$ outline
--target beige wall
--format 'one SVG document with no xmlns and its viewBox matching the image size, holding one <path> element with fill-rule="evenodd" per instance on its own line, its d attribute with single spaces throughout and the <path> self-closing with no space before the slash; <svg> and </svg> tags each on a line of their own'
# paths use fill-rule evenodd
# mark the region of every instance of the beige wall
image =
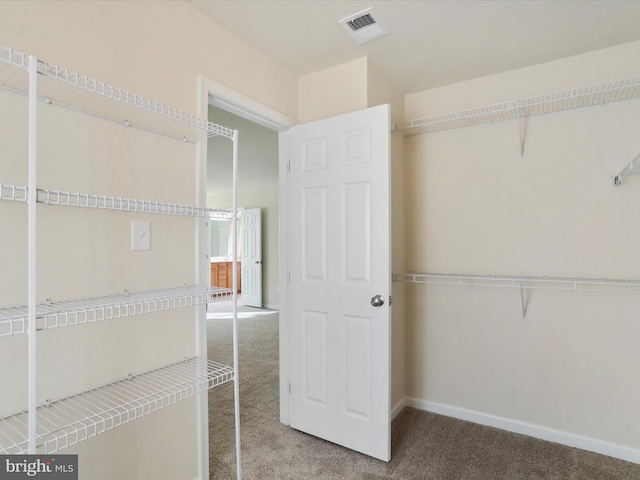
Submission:
<svg viewBox="0 0 640 480">
<path fill-rule="evenodd" d="M 298 121 L 303 123 L 359 110 L 387 103 L 391 104 L 391 117 L 392 123 L 399 122 L 404 119 L 404 94 L 389 81 L 366 56 L 355 60 L 303 76 L 299 77 L 298 102 Z"/>
<path fill-rule="evenodd" d="M 48 61 L 190 113 L 197 112 L 197 75 L 203 75 L 292 118 L 297 116 L 297 77 L 255 49 L 244 43 L 200 12 L 182 1 L 163 0 L 133 1 L 10 1 L 0 1 L 0 44 L 28 54 L 33 54 Z"/>
<path fill-rule="evenodd" d="M 405 115 L 404 94 L 386 78 L 384 74 L 368 59 L 367 64 L 366 92 L 367 98 L 367 107 L 371 107 L 386 103 L 390 104 L 391 111 L 390 118 L 392 125 L 396 123 L 404 121 Z"/>
<path fill-rule="evenodd" d="M 199 73 L 293 118 L 297 113 L 297 77 L 234 37 L 184 2 L 101 2 L 20 2 L 0 1 L 0 45 L 27 53 L 193 114 L 197 111 Z M 57 299 L 194 283 L 194 219 L 119 214 L 114 212 L 38 207 L 38 297 Z M 196 203 L 196 150 L 195 146 L 95 119 L 51 105 L 40 104 L 39 187 L 190 204 Z M 55 398 L 183 358 L 195 352 L 194 311 L 186 310 L 164 314 L 142 316 L 38 334 L 40 402 L 46 397 Z M 194 401 L 187 401 L 141 420 L 134 422 L 64 451 L 79 454 L 82 479 L 194 478 L 198 477 L 198 429 Z M 26 303 L 26 229 L 24 205 L 2 202 L 0 213 L 16 227 L 0 238 L 3 304 Z M 23 98 L 0 91 L 0 131 L 9 132 L 0 143 L 0 183 L 26 184 L 26 104 Z M 3 394 L 0 400 L 0 416 L 24 409 L 26 400 L 26 345 L 24 336 L 0 339 L 0 362 L 14 367 L 3 372 Z M 130 252 L 130 220 L 151 219 L 151 252 Z"/>
<path fill-rule="evenodd" d="M 308 122 L 341 114 L 359 110 L 367 107 L 367 67 L 368 61 L 366 56 L 358 59 L 317 72 L 300 77 L 298 84 L 298 107 L 297 118 L 300 123 Z"/>
<path fill-rule="evenodd" d="M 406 138 L 406 242 L 408 271 L 639 279 L 640 253 L 637 248 L 637 206 L 640 201 L 640 184 L 633 177 L 617 188 L 609 180 L 640 152 L 637 130 L 640 119 L 640 102 L 635 100 L 529 118 L 525 123 L 524 162 L 518 162 L 518 130 L 515 121 Z M 527 320 L 521 320 L 519 290 L 451 286 L 407 285 L 407 396 L 418 406 L 470 412 L 484 419 L 494 416 L 534 426 L 562 441 L 587 438 L 589 447 L 605 451 L 612 445 L 631 450 L 634 461 L 640 461 L 640 414 L 635 406 L 640 395 L 640 358 L 636 344 L 639 331 L 637 299 L 634 295 L 575 292 L 527 291 Z M 408 119 L 466 108 L 638 74 L 632 59 L 640 57 L 640 42 L 607 50 L 406 96 Z"/>
</svg>

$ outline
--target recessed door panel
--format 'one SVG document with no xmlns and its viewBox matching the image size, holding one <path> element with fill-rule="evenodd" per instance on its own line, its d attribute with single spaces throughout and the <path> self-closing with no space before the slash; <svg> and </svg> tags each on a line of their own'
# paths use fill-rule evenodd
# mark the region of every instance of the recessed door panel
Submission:
<svg viewBox="0 0 640 480">
<path fill-rule="evenodd" d="M 343 199 L 344 233 L 342 250 L 344 254 L 344 282 L 369 282 L 371 269 L 371 200 L 370 196 L 371 188 L 370 182 L 358 182 L 344 185 Z"/>
<path fill-rule="evenodd" d="M 369 128 L 364 128 L 343 133 L 344 138 L 343 142 L 344 154 L 344 164 L 349 165 L 361 163 L 367 163 L 371 161 L 371 143 L 370 139 L 371 131 Z"/>
<path fill-rule="evenodd" d="M 304 325 L 303 329 L 304 341 L 304 397 L 305 401 L 321 406 L 326 407 L 327 403 L 328 359 L 328 317 L 326 312 L 303 311 Z"/>
<path fill-rule="evenodd" d="M 371 330 L 370 326 L 371 318 L 352 316 L 343 316 L 344 323 L 345 373 L 345 399 L 344 404 L 346 412 L 368 420 L 370 416 L 371 396 Z"/>
<path fill-rule="evenodd" d="M 328 165 L 328 141 L 326 137 L 321 138 L 317 138 L 304 141 L 303 145 L 303 161 L 302 163 L 304 171 L 308 171 L 326 169 Z"/>
<path fill-rule="evenodd" d="M 304 266 L 303 278 L 306 280 L 326 280 L 327 276 L 327 254 L 328 248 L 327 243 L 328 239 L 327 226 L 327 187 L 304 188 L 302 200 L 303 205 L 302 212 L 302 216 L 299 220 L 301 225 L 303 225 L 303 239 L 302 262 Z"/>
</svg>

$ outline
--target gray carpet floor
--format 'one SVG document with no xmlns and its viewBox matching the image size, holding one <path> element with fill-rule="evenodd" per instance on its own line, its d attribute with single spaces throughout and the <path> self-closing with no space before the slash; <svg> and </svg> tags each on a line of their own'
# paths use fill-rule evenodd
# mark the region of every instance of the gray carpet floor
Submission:
<svg viewBox="0 0 640 480">
<path fill-rule="evenodd" d="M 254 480 L 519 480 L 549 479 L 558 480 L 640 480 L 640 465 L 630 463 L 600 455 L 406 407 L 392 423 L 392 459 L 388 464 L 289 428 L 279 423 L 278 344 L 278 313 L 242 307 L 239 325 L 241 428 L 243 479 Z M 233 385 L 229 383 L 209 391 L 210 443 L 210 479 L 229 480 L 236 479 L 233 406 Z M 208 324 L 209 358 L 231 364 L 231 322 L 223 312 L 231 308 L 227 305 L 215 305 Z"/>
</svg>

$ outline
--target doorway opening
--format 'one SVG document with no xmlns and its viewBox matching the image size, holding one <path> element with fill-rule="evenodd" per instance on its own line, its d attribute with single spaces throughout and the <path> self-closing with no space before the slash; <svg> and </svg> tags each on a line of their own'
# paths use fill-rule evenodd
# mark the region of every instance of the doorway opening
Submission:
<svg viewBox="0 0 640 480">
<path fill-rule="evenodd" d="M 239 335 L 242 339 L 241 353 L 243 360 L 239 386 L 240 410 L 245 418 L 261 418 L 254 399 L 273 400 L 268 404 L 277 409 L 277 395 L 279 391 L 278 366 L 278 350 L 279 216 L 279 139 L 278 132 L 209 103 L 207 110 L 207 120 L 238 131 L 237 201 L 238 211 L 238 225 L 236 250 L 237 272 Z M 233 284 L 233 243 L 231 231 L 233 215 L 232 166 L 233 146 L 223 138 L 213 137 L 207 140 L 206 206 L 213 209 L 231 211 L 230 219 L 209 220 L 206 234 L 212 286 L 230 288 Z M 227 464 L 218 460 L 234 455 L 232 434 L 235 430 L 226 414 L 233 399 L 231 388 L 224 386 L 209 395 L 208 406 L 209 430 L 209 468 L 216 479 L 231 477 L 232 472 L 226 472 Z M 233 363 L 233 359 L 227 358 L 234 305 L 232 301 L 210 303 L 206 312 L 207 350 L 210 358 Z"/>
<path fill-rule="evenodd" d="M 270 129 L 213 105 L 208 106 L 208 120 L 239 131 L 237 186 L 238 203 L 240 213 L 237 250 L 238 254 L 238 292 L 243 305 L 278 310 L 278 278 L 279 274 L 278 245 L 279 192 L 278 183 L 278 133 Z M 232 146 L 224 138 L 213 137 L 208 140 L 207 153 L 207 174 L 206 207 L 225 210 L 232 206 Z M 231 281 L 231 246 L 230 223 L 223 220 L 209 221 L 211 280 L 213 286 L 228 287 Z"/>
<path fill-rule="evenodd" d="M 238 207 L 258 206 L 272 209 L 268 213 L 262 212 L 263 254 L 263 309 L 242 306 L 238 307 L 240 352 L 262 355 L 256 373 L 266 366 L 268 371 L 251 378 L 246 361 L 240 361 L 240 389 L 244 383 L 255 390 L 268 384 L 275 407 L 273 413 L 280 416 L 280 421 L 288 426 L 288 419 L 283 416 L 287 399 L 285 392 L 286 384 L 279 379 L 287 378 L 287 354 L 283 349 L 287 336 L 286 320 L 279 310 L 281 305 L 286 305 L 286 288 L 279 289 L 279 285 L 286 285 L 285 268 L 281 268 L 281 259 L 286 259 L 280 241 L 286 233 L 286 214 L 280 211 L 279 205 L 285 205 L 286 184 L 281 183 L 286 171 L 286 160 L 281 156 L 287 151 L 281 147 L 290 127 L 298 122 L 233 90 L 204 77 L 200 77 L 200 117 L 238 131 Z M 221 438 L 221 432 L 235 431 L 232 425 L 223 426 L 216 422 L 230 423 L 232 419 L 227 414 L 231 391 L 225 401 L 224 384 L 214 395 L 210 393 L 207 401 L 201 401 L 198 416 L 209 418 L 209 428 L 200 430 L 202 442 L 209 445 L 209 450 L 202 450 L 201 463 L 203 471 L 222 467 L 212 463 L 222 456 L 235 456 L 233 451 L 223 451 L 234 443 L 231 438 Z M 221 188 L 207 185 L 208 177 L 230 186 L 231 173 L 230 167 L 217 169 L 207 163 L 215 137 L 201 144 L 198 166 L 198 198 L 201 203 L 213 208 L 219 207 L 226 208 L 231 205 L 231 196 L 225 202 L 217 198 Z M 255 162 L 256 156 L 250 158 L 243 148 L 248 143 L 248 131 L 262 125 L 276 140 L 277 148 L 272 162 L 259 164 Z M 224 318 L 218 320 L 206 320 L 200 324 L 198 349 L 223 362 L 228 361 L 224 356 L 229 348 L 219 348 L 218 339 L 230 336 L 224 334 Z M 198 278 L 201 283 L 210 282 L 209 259 L 205 262 L 198 260 Z M 208 248 L 205 230 L 200 230 L 198 251 L 204 256 Z M 242 417 L 247 418 L 247 400 L 252 396 L 240 394 Z M 268 328 L 268 332 L 254 332 L 253 339 L 241 329 L 253 326 L 257 328 Z M 223 335 L 218 335 L 207 326 L 221 327 Z M 232 478 L 235 472 L 223 472 L 221 478 Z M 272 312 L 271 315 L 255 316 L 255 312 Z M 269 165 L 272 175 L 266 175 L 264 169 Z M 240 169 L 253 165 L 248 174 Z M 216 312 L 218 317 L 226 317 L 226 312 Z M 235 123 L 243 120 L 248 123 L 239 126 Z M 273 354 L 262 354 L 264 347 Z M 263 416 L 264 411 L 260 410 L 258 417 Z M 221 414 L 212 418 L 217 410 Z M 234 309 L 231 303 L 226 309 Z M 221 304 L 213 308 L 224 308 Z M 263 348 L 255 349 L 255 344 Z M 250 406 L 257 402 L 249 401 Z M 242 190 L 248 192 L 246 197 Z"/>
</svg>

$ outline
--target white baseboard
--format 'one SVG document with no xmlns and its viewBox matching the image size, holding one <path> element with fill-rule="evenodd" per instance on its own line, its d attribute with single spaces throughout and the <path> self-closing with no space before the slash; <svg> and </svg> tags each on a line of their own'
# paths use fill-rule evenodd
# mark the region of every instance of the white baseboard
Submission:
<svg viewBox="0 0 640 480">
<path fill-rule="evenodd" d="M 274 305 L 266 304 L 262 306 L 264 307 L 263 308 L 271 310 L 275 310 L 278 311 L 280 310 L 279 305 Z"/>
<path fill-rule="evenodd" d="M 391 420 L 395 419 L 407 405 L 407 397 L 404 397 L 392 408 L 391 413 Z M 420 407 L 416 407 L 414 408 L 418 408 Z"/>
<path fill-rule="evenodd" d="M 412 398 L 405 398 L 392 409 L 392 418 L 398 415 L 403 407 L 408 406 L 422 410 L 508 431 L 597 453 L 638 464 L 640 464 L 640 450 L 618 445 L 597 439 L 534 424 L 449 405 Z"/>
</svg>

